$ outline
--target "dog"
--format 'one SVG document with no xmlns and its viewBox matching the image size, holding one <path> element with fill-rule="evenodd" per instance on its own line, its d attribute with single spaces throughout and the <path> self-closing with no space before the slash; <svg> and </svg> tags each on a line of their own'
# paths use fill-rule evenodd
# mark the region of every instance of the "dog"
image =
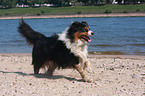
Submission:
<svg viewBox="0 0 145 96">
<path fill-rule="evenodd" d="M 58 69 L 73 68 L 77 70 L 80 74 L 83 80 L 87 82 L 91 82 L 92 81 L 88 76 L 86 73 L 86 71 L 91 71 L 91 67 L 90 66 L 91 62 L 89 61 L 87 57 L 88 55 L 88 43 L 92 41 L 91 40 L 89 37 L 89 36 L 93 36 L 94 34 L 90 29 L 86 21 L 84 21 L 80 22 L 76 21 L 71 24 L 69 28 L 68 28 L 63 32 L 59 34 L 55 34 L 50 37 L 47 37 L 40 33 L 33 30 L 22 18 L 20 21 L 18 29 L 18 31 L 26 40 L 30 45 L 33 45 L 32 58 L 32 63 L 34 67 L 34 74 L 38 74 L 40 69 L 46 67 L 48 68 L 47 73 L 50 76 L 52 76 L 55 69 L 58 68 Z"/>
</svg>

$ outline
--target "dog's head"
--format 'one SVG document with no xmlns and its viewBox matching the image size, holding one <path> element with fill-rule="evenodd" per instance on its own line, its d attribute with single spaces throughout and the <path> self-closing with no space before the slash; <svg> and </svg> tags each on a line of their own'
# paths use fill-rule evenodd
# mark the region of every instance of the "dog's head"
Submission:
<svg viewBox="0 0 145 96">
<path fill-rule="evenodd" d="M 77 42 L 78 40 L 82 40 L 86 42 L 91 42 L 91 38 L 90 40 L 89 36 L 93 36 L 94 34 L 90 29 L 90 28 L 87 23 L 87 22 L 84 21 L 80 22 L 74 21 L 76 22 L 73 22 L 68 30 L 68 36 L 71 40 L 73 42 Z"/>
</svg>

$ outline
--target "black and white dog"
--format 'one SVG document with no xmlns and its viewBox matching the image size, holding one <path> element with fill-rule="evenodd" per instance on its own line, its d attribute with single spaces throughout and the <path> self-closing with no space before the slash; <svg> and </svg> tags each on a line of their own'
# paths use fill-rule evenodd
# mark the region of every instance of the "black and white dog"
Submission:
<svg viewBox="0 0 145 96">
<path fill-rule="evenodd" d="M 27 42 L 32 45 L 33 45 L 32 59 L 32 63 L 34 66 L 34 74 L 38 74 L 41 67 L 42 68 L 46 67 L 48 68 L 47 73 L 51 76 L 52 76 L 55 69 L 57 68 L 59 69 L 60 68 L 64 69 L 65 68 L 74 68 L 79 72 L 82 77 L 83 80 L 87 82 L 90 82 L 91 80 L 87 75 L 84 70 L 91 71 L 90 64 L 91 64 L 87 57 L 88 55 L 88 42 L 90 42 L 92 40 L 88 37 L 94 35 L 94 34 L 90 29 L 90 28 L 86 22 L 85 21 L 79 22 L 73 22 L 70 26 L 70 27 L 60 34 L 51 36 L 52 37 L 47 37 L 40 33 L 35 31 L 26 23 L 25 23 L 23 19 L 21 19 L 20 24 L 18 28 L 19 32 L 23 35 L 22 36 L 26 38 Z"/>
</svg>

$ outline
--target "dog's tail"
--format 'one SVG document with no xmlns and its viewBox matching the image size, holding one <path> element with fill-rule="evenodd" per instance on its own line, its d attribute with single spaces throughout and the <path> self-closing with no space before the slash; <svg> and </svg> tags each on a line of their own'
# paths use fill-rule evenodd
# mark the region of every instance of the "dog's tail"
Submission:
<svg viewBox="0 0 145 96">
<path fill-rule="evenodd" d="M 28 24 L 24 22 L 23 18 L 22 18 L 19 25 L 18 29 L 19 33 L 21 33 L 22 36 L 25 37 L 25 38 L 29 44 L 34 45 L 37 41 L 41 39 L 45 39 L 46 37 L 42 34 L 33 30 Z"/>
</svg>

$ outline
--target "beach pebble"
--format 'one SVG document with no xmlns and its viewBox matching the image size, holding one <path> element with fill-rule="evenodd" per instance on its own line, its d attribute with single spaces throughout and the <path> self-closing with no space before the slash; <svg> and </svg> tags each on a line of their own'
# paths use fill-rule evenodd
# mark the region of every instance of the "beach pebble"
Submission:
<svg viewBox="0 0 145 96">
<path fill-rule="evenodd" d="M 135 74 L 134 74 L 130 76 L 132 76 L 132 78 L 137 78 L 139 77 Z"/>
</svg>

